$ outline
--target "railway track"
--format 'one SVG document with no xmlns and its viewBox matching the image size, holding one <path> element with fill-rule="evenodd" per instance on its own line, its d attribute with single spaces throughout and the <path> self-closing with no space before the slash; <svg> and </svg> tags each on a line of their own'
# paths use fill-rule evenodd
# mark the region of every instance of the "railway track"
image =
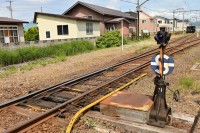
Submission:
<svg viewBox="0 0 200 133">
<path fill-rule="evenodd" d="M 105 68 L 85 75 L 78 78 L 67 81 L 50 87 L 45 89 L 34 92 L 22 97 L 0 104 L 0 111 L 10 111 L 22 115 L 26 116 L 25 120 L 18 123 L 14 125 L 6 127 L 6 130 L 3 132 L 14 132 L 12 133 L 21 132 L 25 132 L 29 130 L 39 124 L 55 116 L 64 117 L 62 118 L 70 117 L 70 114 L 63 113 L 72 110 L 76 110 L 80 107 L 86 106 L 100 97 L 107 94 L 141 74 L 150 64 L 151 57 L 157 53 L 159 53 L 159 49 L 152 49 L 152 50 L 114 65 Z M 200 40 L 192 36 L 188 36 L 171 42 L 166 50 L 168 54 L 172 55 L 185 49 L 189 48 L 198 44 L 200 44 Z M 2 125 L 1 128 L 5 129 Z"/>
</svg>

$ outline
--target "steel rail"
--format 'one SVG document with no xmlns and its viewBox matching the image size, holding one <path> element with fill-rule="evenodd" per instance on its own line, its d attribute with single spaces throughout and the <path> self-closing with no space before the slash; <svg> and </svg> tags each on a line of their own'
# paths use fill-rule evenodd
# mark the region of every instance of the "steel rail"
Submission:
<svg viewBox="0 0 200 133">
<path fill-rule="evenodd" d="M 11 100 L 7 102 L 3 103 L 0 104 L 0 110 L 1 110 L 6 107 L 11 105 L 22 101 L 37 95 L 41 93 L 51 91 L 56 89 L 62 86 L 74 83 L 78 81 L 80 81 L 96 75 L 100 73 L 104 72 L 115 67 L 128 63 L 132 61 L 137 60 L 141 58 L 145 57 L 152 54 L 154 54 L 156 53 L 152 51 L 154 51 L 157 49 L 152 49 L 154 50 L 151 50 L 145 53 L 135 57 L 129 59 L 113 65 L 111 66 L 109 66 L 103 69 L 101 69 L 97 71 L 95 71 L 91 73 L 81 76 L 78 78 L 77 78 L 63 82 L 52 86 L 41 90 L 36 91 L 21 97 Z"/>
<path fill-rule="evenodd" d="M 108 70 L 109 69 L 122 65 L 131 61 L 132 61 L 142 58 L 146 56 L 150 53 L 154 54 L 153 53 L 153 51 L 157 50 L 157 48 L 153 49 L 147 52 L 135 57 L 129 59 L 124 61 L 105 68 L 88 74 L 81 76 L 81 77 L 66 81 L 49 87 L 41 90 L 36 91 L 21 97 L 17 98 L 14 99 L 7 102 L 1 103 L 0 106 L 0 110 L 3 109 L 3 108 L 16 103 L 32 97 L 43 92 L 50 91 L 51 91 L 60 87 L 67 84 L 71 84 L 71 83 L 79 81 L 87 78 L 97 74 Z M 169 43 L 173 43 L 181 40 L 183 38 L 179 38 L 181 39 L 175 40 Z M 187 37 L 189 38 L 193 37 L 191 36 Z M 187 40 L 186 38 L 183 42 Z"/>
<path fill-rule="evenodd" d="M 86 79 L 90 77 L 98 74 L 113 68 L 127 63 L 144 57 L 152 54 L 156 54 L 152 51 L 154 51 L 158 49 L 156 48 L 154 49 L 153 49 L 149 51 L 138 56 L 136 56 L 134 57 L 121 62 L 107 67 L 103 69 L 101 69 L 97 71 L 92 72 L 88 74 L 81 76 L 78 78 L 73 79 L 69 80 L 66 81 L 49 87 L 44 89 L 33 92 L 24 96 L 19 97 L 14 99 L 7 102 L 1 103 L 0 106 L 0 110 L 1 110 L 6 107 L 17 103 L 23 101 L 39 94 L 45 92 L 51 91 L 56 89 L 60 87 L 68 84 L 72 84 L 72 83 Z M 179 41 L 183 38 L 170 42 L 173 43 L 177 41 Z M 189 38 L 193 37 L 191 36 L 187 37 Z M 188 39 L 186 39 L 182 42 L 184 42 Z"/>
<path fill-rule="evenodd" d="M 5 131 L 5 133 L 13 133 L 21 131 L 27 128 L 31 125 L 33 125 L 37 123 L 39 121 L 45 118 L 52 116 L 56 116 L 58 111 L 60 112 L 64 112 L 65 111 L 64 108 L 70 103 L 82 98 L 95 91 L 99 90 L 99 89 L 104 87 L 113 82 L 119 80 L 124 77 L 130 74 L 132 74 L 137 71 L 142 69 L 150 65 L 150 61 L 148 61 L 146 62 L 140 66 L 139 66 L 136 68 L 130 70 L 126 72 L 125 72 L 119 76 L 115 77 L 115 78 L 110 80 L 105 83 L 103 83 L 99 86 L 80 95 L 71 99 L 70 100 L 59 105 L 51 109 L 44 113 L 37 115 L 37 116 L 30 119 L 11 128 Z M 171 53 L 171 55 L 178 52 L 179 51 L 183 50 L 188 48 L 192 46 L 188 46 L 181 49 L 177 50 L 176 51 Z M 196 43 L 191 45 L 193 46 L 200 43 L 200 42 L 198 42 Z"/>
<path fill-rule="evenodd" d="M 43 119 L 52 115 L 53 114 L 54 114 L 59 111 L 62 112 L 61 109 L 65 108 L 65 106 L 66 106 L 72 102 L 73 102 L 99 89 L 106 86 L 111 83 L 120 79 L 136 71 L 141 70 L 141 69 L 146 67 L 149 66 L 150 62 L 151 61 L 149 61 L 145 63 L 140 66 L 139 66 L 136 68 L 130 70 L 124 73 L 119 76 L 114 78 L 115 79 L 110 80 L 105 83 L 104 83 L 97 87 L 84 93 L 69 100 L 68 101 L 61 104 L 51 109 L 46 112 L 40 114 L 35 117 L 32 118 L 26 121 L 11 128 L 5 131 L 4 133 L 15 133 L 21 131 L 25 129 L 31 125 L 32 125 Z"/>
</svg>

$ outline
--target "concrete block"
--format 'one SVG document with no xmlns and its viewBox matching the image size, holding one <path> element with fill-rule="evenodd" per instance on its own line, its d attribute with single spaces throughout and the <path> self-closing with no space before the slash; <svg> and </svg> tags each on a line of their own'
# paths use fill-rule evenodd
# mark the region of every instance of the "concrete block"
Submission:
<svg viewBox="0 0 200 133">
<path fill-rule="evenodd" d="M 129 120 L 134 121 L 140 123 L 146 123 L 148 118 L 148 114 L 150 109 L 153 104 L 153 101 L 152 101 L 150 96 L 148 96 L 140 94 L 123 92 L 121 91 L 122 92 L 118 92 L 110 97 L 104 100 L 100 103 L 100 112 L 105 115 L 114 117 L 118 117 Z"/>
</svg>

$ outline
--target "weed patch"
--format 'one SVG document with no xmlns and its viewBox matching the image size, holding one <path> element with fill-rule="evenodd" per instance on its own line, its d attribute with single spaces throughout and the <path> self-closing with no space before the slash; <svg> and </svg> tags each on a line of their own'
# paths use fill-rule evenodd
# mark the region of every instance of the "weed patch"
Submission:
<svg viewBox="0 0 200 133">
<path fill-rule="evenodd" d="M 10 67 L 5 70 L 0 72 L 0 78 L 3 78 L 8 76 L 16 72 L 17 71 L 17 67 L 13 66 Z"/>
<path fill-rule="evenodd" d="M 34 60 L 47 57 L 55 57 L 59 59 L 57 60 L 63 61 L 65 60 L 65 56 L 75 55 L 93 50 L 94 48 L 93 44 L 91 42 L 87 41 L 74 41 L 74 42 L 59 44 L 46 47 L 30 47 L 18 49 L 13 51 L 5 50 L 0 50 L 0 65 L 2 66 L 6 66 L 10 65 L 17 64 Z M 41 64 L 44 66 L 47 64 Z"/>
<path fill-rule="evenodd" d="M 135 53 L 139 53 L 146 49 L 147 49 L 151 46 L 144 46 L 141 48 L 136 50 Z"/>
<path fill-rule="evenodd" d="M 186 89 L 188 89 L 192 87 L 194 83 L 194 79 L 191 78 L 186 76 L 184 76 L 179 79 L 179 83 Z"/>
<path fill-rule="evenodd" d="M 93 128 L 91 127 L 95 127 L 95 123 L 89 118 L 85 118 L 84 121 L 88 127 Z"/>
</svg>

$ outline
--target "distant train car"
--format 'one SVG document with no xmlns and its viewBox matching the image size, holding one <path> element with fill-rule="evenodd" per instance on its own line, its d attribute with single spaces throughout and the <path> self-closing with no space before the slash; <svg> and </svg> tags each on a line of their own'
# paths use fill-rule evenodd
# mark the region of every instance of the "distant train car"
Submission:
<svg viewBox="0 0 200 133">
<path fill-rule="evenodd" d="M 186 31 L 186 33 L 195 33 L 196 29 L 196 26 L 187 26 Z"/>
</svg>

